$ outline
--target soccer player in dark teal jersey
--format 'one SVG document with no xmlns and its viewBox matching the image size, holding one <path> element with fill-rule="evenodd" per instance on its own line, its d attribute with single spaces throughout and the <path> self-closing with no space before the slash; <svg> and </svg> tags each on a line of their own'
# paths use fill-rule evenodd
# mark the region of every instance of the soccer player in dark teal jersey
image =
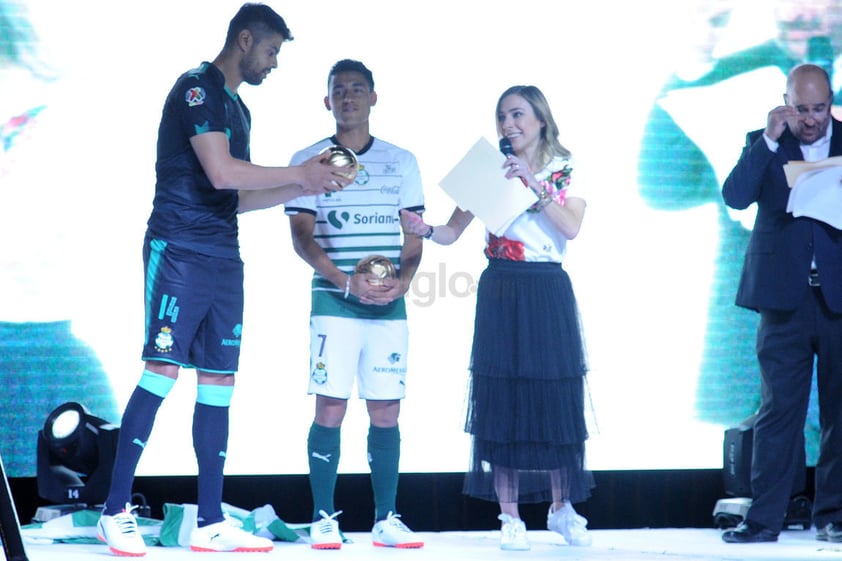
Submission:
<svg viewBox="0 0 842 561">
<path fill-rule="evenodd" d="M 276 66 L 280 47 L 293 38 L 282 17 L 263 4 L 244 4 L 231 21 L 223 50 L 216 58 L 180 76 L 166 100 L 159 130 L 155 196 L 144 245 L 146 320 L 146 338 L 143 351 L 144 372 L 124 411 L 110 491 L 97 529 L 100 537 L 116 555 L 144 556 L 145 546 L 132 511 L 131 488 L 137 464 L 150 434 L 158 408 L 174 384 L 182 367 L 197 370 L 197 396 L 193 419 L 193 440 L 198 466 L 198 523 L 190 538 L 191 549 L 199 551 L 271 551 L 273 543 L 227 524 L 221 508 L 224 465 L 228 438 L 228 411 L 238 364 L 243 314 L 243 264 L 239 256 L 237 213 L 275 206 L 300 195 L 315 195 L 342 189 L 348 181 L 347 169 L 333 167 L 317 158 L 290 167 L 262 167 L 249 162 L 250 113 L 237 92 L 242 82 L 258 86 Z"/>
</svg>

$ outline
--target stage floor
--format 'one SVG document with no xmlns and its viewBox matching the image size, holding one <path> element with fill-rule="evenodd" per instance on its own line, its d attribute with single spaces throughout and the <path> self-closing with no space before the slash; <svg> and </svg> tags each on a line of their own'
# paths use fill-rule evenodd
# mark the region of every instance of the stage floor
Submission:
<svg viewBox="0 0 842 561">
<path fill-rule="evenodd" d="M 757 544 L 726 544 L 721 541 L 719 529 L 635 529 L 631 530 L 592 530 L 593 545 L 589 547 L 568 547 L 559 535 L 546 531 L 529 531 L 531 551 L 509 552 L 499 550 L 499 531 L 418 533 L 425 541 L 425 547 L 415 550 L 400 550 L 372 546 L 368 533 L 347 533 L 353 543 L 345 543 L 340 551 L 312 550 L 306 542 L 277 542 L 274 551 L 267 553 L 217 553 L 210 556 L 209 561 L 260 559 L 309 560 L 341 559 L 345 561 L 366 561 L 379 559 L 423 561 L 490 561 L 519 558 L 533 560 L 547 559 L 582 560 L 642 561 L 647 560 L 681 561 L 685 560 L 700 561 L 842 560 L 842 544 L 816 541 L 814 530 L 792 530 L 782 533 L 777 543 Z M 41 545 L 25 544 L 28 561 L 75 561 L 114 558 L 104 545 Z M 184 547 L 150 547 L 145 559 L 152 561 L 163 560 L 181 561 L 191 558 L 206 558 L 205 554 L 191 552 Z"/>
</svg>

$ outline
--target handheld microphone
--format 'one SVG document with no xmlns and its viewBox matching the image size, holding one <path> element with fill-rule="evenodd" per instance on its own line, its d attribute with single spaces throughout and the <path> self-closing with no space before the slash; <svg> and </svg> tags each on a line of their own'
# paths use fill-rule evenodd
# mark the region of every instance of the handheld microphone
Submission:
<svg viewBox="0 0 842 561">
<path fill-rule="evenodd" d="M 513 156 L 514 154 L 511 141 L 508 137 L 502 137 L 499 141 L 499 147 L 501 152 L 506 156 Z M 528 182 L 524 177 L 520 177 L 521 181 L 524 186 L 528 186 Z"/>
<path fill-rule="evenodd" d="M 507 156 L 514 154 L 511 141 L 508 137 L 502 137 L 499 141 L 499 148 L 502 153 Z"/>
</svg>

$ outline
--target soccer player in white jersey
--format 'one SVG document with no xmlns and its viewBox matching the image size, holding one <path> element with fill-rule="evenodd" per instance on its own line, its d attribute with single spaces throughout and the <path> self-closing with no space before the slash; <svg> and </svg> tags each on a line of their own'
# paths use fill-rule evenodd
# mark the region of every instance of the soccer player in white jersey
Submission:
<svg viewBox="0 0 842 561">
<path fill-rule="evenodd" d="M 355 151 L 359 163 L 357 177 L 342 193 L 302 197 L 286 202 L 295 252 L 314 269 L 310 326 L 311 349 L 309 393 L 315 395 L 315 417 L 308 436 L 308 451 L 313 504 L 312 547 L 318 549 L 339 549 L 342 541 L 333 500 L 340 452 L 340 430 L 355 381 L 359 398 L 365 399 L 370 420 L 368 452 L 376 513 L 372 535 L 373 545 L 414 549 L 424 545 L 402 521 L 396 509 L 400 448 L 398 420 L 401 400 L 405 395 L 408 337 L 404 296 L 421 259 L 422 239 L 413 235 L 403 236 L 400 210 L 422 213 L 425 207 L 417 161 L 411 152 L 370 135 L 369 114 L 377 99 L 371 72 L 362 62 L 347 59 L 337 62 L 329 72 L 325 107 L 333 113 L 336 123 L 336 133 L 293 155 L 292 164 L 304 161 L 331 145 L 340 145 Z M 375 254 L 391 259 L 397 271 L 396 277 L 380 282 L 372 274 L 354 273 L 359 260 Z"/>
</svg>

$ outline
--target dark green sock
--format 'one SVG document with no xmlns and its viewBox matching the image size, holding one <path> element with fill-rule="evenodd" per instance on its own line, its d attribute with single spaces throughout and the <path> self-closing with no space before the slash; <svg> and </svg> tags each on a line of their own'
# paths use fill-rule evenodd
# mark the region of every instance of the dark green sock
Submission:
<svg viewBox="0 0 842 561">
<path fill-rule="evenodd" d="M 319 511 L 323 510 L 329 515 L 335 513 L 334 502 L 334 495 L 337 477 L 337 471 L 340 453 L 340 428 L 330 428 L 312 423 L 308 438 L 309 479 L 313 501 L 313 521 L 320 519 Z"/>
<path fill-rule="evenodd" d="M 396 512 L 396 499 L 399 471 L 400 443 L 400 434 L 398 426 L 387 428 L 378 427 L 371 425 L 369 429 L 368 440 L 368 452 L 375 506 L 375 520 L 385 519 L 389 512 Z"/>
</svg>

